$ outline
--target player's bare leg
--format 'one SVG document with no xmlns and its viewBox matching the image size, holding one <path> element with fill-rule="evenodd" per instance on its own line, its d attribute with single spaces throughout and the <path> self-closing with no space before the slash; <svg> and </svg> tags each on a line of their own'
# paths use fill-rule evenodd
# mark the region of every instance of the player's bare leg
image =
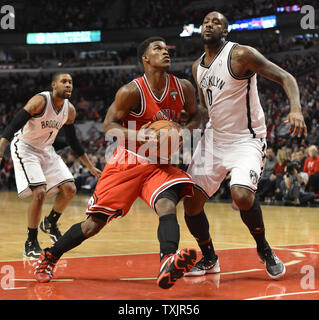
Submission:
<svg viewBox="0 0 319 320">
<path fill-rule="evenodd" d="M 61 233 L 57 226 L 57 222 L 63 212 L 72 199 L 76 192 L 76 188 L 74 182 L 67 182 L 59 186 L 59 190 L 60 190 L 55 199 L 53 207 L 49 215 L 45 217 L 42 221 L 40 225 L 40 229 L 44 232 L 50 235 L 51 241 L 55 242 L 61 237 Z"/>
<path fill-rule="evenodd" d="M 61 212 L 61 214 L 70 202 L 76 193 L 76 187 L 74 183 L 72 182 L 68 182 L 59 186 L 60 191 L 57 195 L 54 202 L 53 209 L 57 212 Z"/>
<path fill-rule="evenodd" d="M 46 185 L 41 185 L 36 187 L 32 187 L 32 199 L 29 205 L 27 214 L 28 220 L 28 238 L 25 244 L 24 251 L 23 255 L 28 258 L 36 258 L 40 257 L 41 249 L 38 242 L 37 236 L 38 232 L 38 226 L 40 221 L 42 208 L 46 195 Z"/>
</svg>

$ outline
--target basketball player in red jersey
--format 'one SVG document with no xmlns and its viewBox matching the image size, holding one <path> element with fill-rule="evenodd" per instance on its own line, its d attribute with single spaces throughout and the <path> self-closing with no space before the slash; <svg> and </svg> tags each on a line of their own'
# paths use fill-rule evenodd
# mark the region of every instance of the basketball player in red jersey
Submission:
<svg viewBox="0 0 319 320">
<path fill-rule="evenodd" d="M 158 237 L 160 248 L 161 267 L 157 282 L 160 287 L 166 289 L 171 287 L 175 282 L 179 278 L 193 267 L 196 261 L 196 249 L 188 248 L 177 251 L 179 242 L 179 227 L 176 216 L 176 206 L 181 198 L 192 195 L 193 183 L 189 175 L 169 164 L 161 164 L 148 161 L 135 150 L 122 145 L 118 147 L 113 156 L 105 167 L 91 199 L 86 212 L 89 217 L 85 221 L 72 226 L 56 244 L 50 248 L 43 250 L 35 271 L 35 278 L 40 282 L 48 282 L 53 276 L 53 267 L 62 254 L 77 246 L 86 239 L 98 233 L 107 223 L 116 218 L 125 216 L 135 200 L 140 197 L 159 215 Z M 180 122 L 182 109 L 186 111 L 189 117 L 186 127 L 191 130 L 198 127 L 200 123 L 200 118 L 193 86 L 188 80 L 177 78 L 167 72 L 170 66 L 170 56 L 164 39 L 159 37 L 153 37 L 143 41 L 138 50 L 138 57 L 144 68 L 145 74 L 120 88 L 116 94 L 115 99 L 108 111 L 104 123 L 104 130 L 109 134 L 116 129 L 121 131 L 126 141 L 135 140 L 151 122 L 164 119 Z M 133 121 L 136 126 L 136 130 L 129 128 L 129 121 Z"/>
</svg>

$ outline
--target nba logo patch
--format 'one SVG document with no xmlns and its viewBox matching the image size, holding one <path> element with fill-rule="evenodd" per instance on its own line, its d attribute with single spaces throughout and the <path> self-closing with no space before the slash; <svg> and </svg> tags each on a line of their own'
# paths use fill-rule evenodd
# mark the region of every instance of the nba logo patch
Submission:
<svg viewBox="0 0 319 320">
<path fill-rule="evenodd" d="M 257 184 L 258 180 L 258 176 L 256 172 L 254 170 L 250 170 L 250 178 L 253 184 Z"/>
<path fill-rule="evenodd" d="M 170 94 L 171 98 L 172 97 L 174 101 L 176 101 L 176 97 L 178 94 L 178 92 L 174 90 L 175 91 L 171 91 Z"/>
<path fill-rule="evenodd" d="M 222 64 L 222 59 L 220 59 L 219 61 L 219 65 L 221 68 Z"/>
</svg>

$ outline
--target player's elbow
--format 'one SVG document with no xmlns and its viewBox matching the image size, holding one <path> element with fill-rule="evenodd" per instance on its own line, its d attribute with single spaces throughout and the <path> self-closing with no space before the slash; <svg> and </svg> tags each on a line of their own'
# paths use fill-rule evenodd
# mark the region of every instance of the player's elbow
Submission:
<svg viewBox="0 0 319 320">
<path fill-rule="evenodd" d="M 112 127 L 112 121 L 111 121 L 107 119 L 105 119 L 103 125 L 104 132 L 107 133 Z"/>
<path fill-rule="evenodd" d="M 281 82 L 283 85 L 288 84 L 286 85 L 293 83 L 293 84 L 297 84 L 297 82 L 294 76 L 288 72 L 286 71 L 284 72 L 283 73 L 281 77 Z"/>
</svg>

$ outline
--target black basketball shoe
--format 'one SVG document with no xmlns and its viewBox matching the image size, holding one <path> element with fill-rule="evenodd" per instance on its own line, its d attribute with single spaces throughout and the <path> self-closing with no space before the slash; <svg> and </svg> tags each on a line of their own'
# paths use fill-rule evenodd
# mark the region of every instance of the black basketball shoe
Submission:
<svg viewBox="0 0 319 320">
<path fill-rule="evenodd" d="M 283 263 L 282 262 L 275 254 L 269 246 L 268 246 L 261 251 L 257 251 L 260 261 L 265 264 L 267 274 L 273 279 L 278 279 L 284 275 L 286 271 L 286 269 Z"/>
<path fill-rule="evenodd" d="M 207 257 L 202 257 L 202 259 L 196 263 L 196 264 L 189 272 L 185 273 L 184 272 L 184 276 L 201 276 L 207 274 L 213 274 L 218 273 L 220 272 L 220 268 L 218 256 L 217 255 L 213 258 L 211 259 L 205 258 Z"/>
<path fill-rule="evenodd" d="M 29 258 L 38 259 L 40 256 L 42 250 L 39 245 L 38 240 L 27 240 L 25 243 L 23 256 L 27 258 Z"/>
<path fill-rule="evenodd" d="M 45 233 L 49 234 L 50 236 L 50 238 L 53 243 L 57 242 L 60 237 L 62 236 L 60 231 L 55 223 L 51 223 L 49 222 L 47 217 L 45 217 L 40 224 L 40 229 Z"/>
</svg>

